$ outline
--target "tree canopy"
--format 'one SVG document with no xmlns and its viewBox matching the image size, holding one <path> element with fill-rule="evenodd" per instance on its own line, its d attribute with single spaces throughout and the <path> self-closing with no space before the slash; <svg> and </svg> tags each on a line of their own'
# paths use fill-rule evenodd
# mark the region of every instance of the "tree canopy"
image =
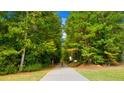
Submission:
<svg viewBox="0 0 124 93">
<path fill-rule="evenodd" d="M 106 64 L 111 64 L 114 62 L 122 62 L 122 54 L 124 54 L 124 26 L 123 20 L 124 18 L 124 14 L 123 12 L 101 11 L 70 12 L 70 15 L 68 16 L 66 24 L 62 27 L 62 23 L 60 18 L 57 14 L 57 12 L 32 11 L 28 12 L 28 11 L 9 12 L 5 11 L 7 12 L 0 12 L 0 74 L 4 74 L 15 73 L 19 71 L 31 71 L 38 70 L 45 67 L 49 67 L 49 66 L 60 62 L 60 60 L 66 61 L 68 62 L 71 55 L 73 59 L 78 61 L 79 63 Z M 62 33 L 66 33 L 67 37 L 63 41 L 62 34 Z"/>
<path fill-rule="evenodd" d="M 57 16 L 55 12 L 30 12 L 26 11 L 28 12 L 1 12 L 0 17 L 0 74 L 16 73 L 18 71 L 21 65 L 21 71 L 29 71 L 41 69 L 41 68 L 49 65 L 52 64 L 52 60 L 55 63 L 59 62 L 59 61 L 61 57 L 61 21 L 59 17 Z"/>
<path fill-rule="evenodd" d="M 122 20 L 124 19 L 124 13 L 122 12 L 114 12 L 100 11 L 96 12 L 94 11 L 90 12 L 86 11 L 88 12 L 71 12 L 69 17 L 68 17 L 66 25 L 65 30 L 67 34 L 67 38 L 65 44 L 65 49 L 73 48 L 77 48 L 79 49 L 78 54 L 79 54 L 77 59 L 82 63 L 86 63 L 103 64 L 110 64 L 114 61 L 121 61 L 121 57 L 123 50 L 123 42 L 124 38 L 123 37 L 124 33 L 124 29 L 122 28 L 123 24 Z"/>
</svg>

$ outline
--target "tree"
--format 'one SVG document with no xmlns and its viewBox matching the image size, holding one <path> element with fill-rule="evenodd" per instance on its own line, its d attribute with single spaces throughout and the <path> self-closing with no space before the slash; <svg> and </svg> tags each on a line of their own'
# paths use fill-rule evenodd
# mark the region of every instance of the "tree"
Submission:
<svg viewBox="0 0 124 93">
<path fill-rule="evenodd" d="M 53 60 L 56 62 L 54 63 L 59 62 L 60 58 L 61 50 L 61 23 L 59 18 L 56 14 L 55 12 L 1 12 L 0 19 L 0 44 L 0 64 L 1 68 L 0 71 L 1 73 L 0 74 L 15 73 L 18 71 L 31 71 L 40 69 L 44 67 L 48 67 L 51 63 L 52 65 L 52 60 Z M 12 69 L 11 71 L 9 70 Z"/>
<path fill-rule="evenodd" d="M 70 16 L 68 17 L 67 24 L 65 28 L 65 30 L 67 34 L 67 39 L 65 43 L 65 48 L 70 48 L 70 44 L 77 44 L 76 48 L 78 47 L 81 52 L 81 56 L 79 60 L 81 59 L 81 63 L 82 61 L 85 63 L 105 64 L 109 64 L 114 61 L 117 61 L 122 60 L 118 57 L 122 54 L 123 47 L 122 49 L 123 44 L 121 43 L 120 43 L 123 39 L 124 31 L 123 33 L 123 28 L 121 28 L 122 23 L 121 22 L 124 17 L 124 16 L 123 12 L 103 12 L 98 11 L 100 12 L 71 12 Z"/>
</svg>

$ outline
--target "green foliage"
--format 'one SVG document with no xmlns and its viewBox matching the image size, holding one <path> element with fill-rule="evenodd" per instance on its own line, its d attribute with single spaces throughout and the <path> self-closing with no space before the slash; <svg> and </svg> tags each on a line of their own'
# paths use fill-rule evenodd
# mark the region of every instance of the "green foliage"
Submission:
<svg viewBox="0 0 124 93">
<path fill-rule="evenodd" d="M 62 60 L 66 61 L 64 62 L 69 62 L 69 55 L 70 57 L 69 52 L 67 52 L 63 47 L 62 50 Z"/>
<path fill-rule="evenodd" d="M 5 48 L 1 47 L 0 54 L 0 74 L 4 74 L 15 73 L 18 71 L 18 63 L 16 62 L 20 61 L 16 58 L 18 58 L 18 52 L 15 50 L 11 48 L 7 48 L 7 49 L 4 47 Z"/>
<path fill-rule="evenodd" d="M 92 63 L 93 60 L 92 59 L 95 54 L 95 50 L 94 52 L 95 49 L 92 47 L 83 47 L 83 49 L 81 51 L 81 56 L 82 56 L 85 63 Z"/>
<path fill-rule="evenodd" d="M 32 71 L 37 70 L 43 67 L 46 67 L 50 65 L 52 60 L 54 60 L 56 63 L 59 62 L 60 58 L 61 58 L 60 53 L 61 55 L 61 23 L 59 18 L 56 14 L 55 12 L 43 12 L 45 11 L 39 12 L 30 12 L 26 11 L 28 12 L 10 12 L 12 13 L 6 12 L 0 12 L 2 13 L 0 16 L 0 71 L 1 73 L 5 72 L 6 74 L 9 73 L 14 73 L 18 71 L 19 69 L 20 64 L 22 55 L 25 49 L 24 68 L 23 72 L 24 71 Z"/>
<path fill-rule="evenodd" d="M 32 64 L 25 66 L 23 70 L 23 71 L 27 71 L 25 72 L 29 71 L 27 72 L 39 70 L 42 68 L 42 64 Z"/>
<path fill-rule="evenodd" d="M 74 48 L 78 48 L 81 52 L 81 53 L 78 58 L 78 59 L 82 60 L 79 62 L 83 63 L 87 63 L 102 64 L 108 64 L 108 62 L 117 61 L 121 61 L 121 59 L 120 57 L 123 51 L 124 47 L 123 43 L 124 37 L 123 38 L 124 33 L 123 29 L 124 30 L 122 21 L 124 17 L 124 13 L 122 12 L 106 12 L 101 11 L 97 12 L 71 12 L 69 18 L 68 16 L 67 23 L 65 29 L 65 30 L 67 34 L 67 38 L 64 47 L 67 49 L 72 48 L 69 46 L 73 46 L 73 49 Z M 78 46 L 74 46 L 75 44 L 78 44 Z"/>
<path fill-rule="evenodd" d="M 93 63 L 96 64 L 104 64 L 105 62 L 105 60 L 102 56 L 98 55 L 94 55 L 93 58 Z"/>
</svg>

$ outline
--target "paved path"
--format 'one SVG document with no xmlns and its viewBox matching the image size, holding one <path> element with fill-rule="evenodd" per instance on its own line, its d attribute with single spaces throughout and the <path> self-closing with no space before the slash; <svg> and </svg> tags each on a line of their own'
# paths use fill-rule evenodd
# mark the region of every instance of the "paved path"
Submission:
<svg viewBox="0 0 124 93">
<path fill-rule="evenodd" d="M 69 67 L 59 67 L 55 68 L 55 69 L 51 71 L 40 80 L 42 81 L 88 81 L 88 79 L 84 77 L 77 72 L 73 69 Z"/>
</svg>

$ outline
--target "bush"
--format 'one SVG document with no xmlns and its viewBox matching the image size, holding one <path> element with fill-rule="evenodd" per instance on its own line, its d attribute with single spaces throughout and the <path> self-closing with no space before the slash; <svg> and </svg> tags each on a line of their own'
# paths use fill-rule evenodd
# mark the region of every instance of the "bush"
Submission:
<svg viewBox="0 0 124 93">
<path fill-rule="evenodd" d="M 18 71 L 18 67 L 19 63 L 17 62 L 19 62 L 18 57 L 19 56 L 17 51 L 13 49 L 3 49 L 5 50 L 1 50 L 0 53 L 0 74 L 3 74 L 1 75 L 6 74 L 16 73 Z"/>
<path fill-rule="evenodd" d="M 42 69 L 40 68 L 48 67 L 48 66 L 51 62 L 50 57 L 47 52 L 42 53 L 41 51 L 31 49 L 27 49 L 27 51 L 25 57 L 24 65 L 23 70 L 25 72 L 32 71 L 36 71 Z"/>
<path fill-rule="evenodd" d="M 41 64 L 35 63 L 37 64 L 33 64 L 25 66 L 24 67 L 23 71 L 27 72 L 28 71 L 33 71 L 40 70 L 42 68 L 42 64 Z"/>
<path fill-rule="evenodd" d="M 102 56 L 98 55 L 94 55 L 93 59 L 94 59 L 93 63 L 96 64 L 104 64 L 105 62 L 104 58 Z"/>
<path fill-rule="evenodd" d="M 46 64 L 42 64 L 43 69 L 44 68 L 49 66 L 49 63 L 44 63 Z"/>
<path fill-rule="evenodd" d="M 5 69 L 6 74 L 16 73 L 18 71 L 18 67 L 17 67 L 14 65 L 8 65 Z"/>
</svg>

